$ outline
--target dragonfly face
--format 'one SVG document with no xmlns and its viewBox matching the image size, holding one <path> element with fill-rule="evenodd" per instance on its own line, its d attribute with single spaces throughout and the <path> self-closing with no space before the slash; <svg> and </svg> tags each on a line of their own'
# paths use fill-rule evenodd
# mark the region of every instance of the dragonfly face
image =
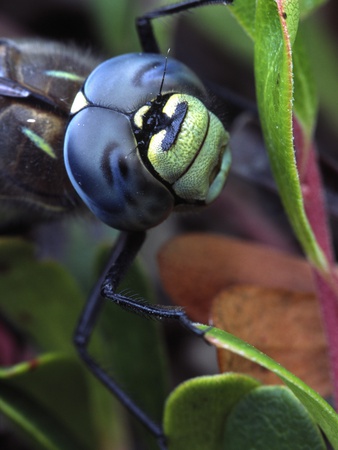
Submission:
<svg viewBox="0 0 338 450">
<path fill-rule="evenodd" d="M 81 207 L 82 203 L 76 192 L 95 215 L 112 227 L 124 230 L 144 230 L 159 224 L 176 208 L 187 205 L 198 206 L 207 204 L 219 194 L 224 184 L 230 163 L 228 136 L 220 122 L 203 104 L 206 93 L 199 79 L 183 64 L 156 54 L 129 54 L 113 58 L 97 67 L 80 90 L 84 81 L 97 63 L 80 54 L 60 46 L 40 42 L 18 43 L 4 39 L 1 43 L 0 102 L 0 141 L 1 147 L 0 170 L 0 211 L 2 215 L 2 229 L 15 225 L 29 225 L 37 221 L 53 219 Z M 65 171 L 63 159 L 63 143 L 65 137 Z M 68 125 L 70 114 L 74 116 Z"/>
<path fill-rule="evenodd" d="M 224 184 L 230 162 L 228 144 L 228 135 L 221 123 L 202 103 L 206 96 L 205 89 L 197 77 L 183 64 L 156 54 L 143 54 L 135 53 L 116 57 L 103 63 L 92 72 L 74 102 L 72 109 L 74 115 L 68 126 L 65 139 L 65 157 L 66 169 L 75 188 L 81 197 L 94 214 L 111 227 L 123 230 L 146 230 L 162 222 L 176 207 L 205 205 L 211 201 L 213 196 L 218 195 Z"/>
</svg>

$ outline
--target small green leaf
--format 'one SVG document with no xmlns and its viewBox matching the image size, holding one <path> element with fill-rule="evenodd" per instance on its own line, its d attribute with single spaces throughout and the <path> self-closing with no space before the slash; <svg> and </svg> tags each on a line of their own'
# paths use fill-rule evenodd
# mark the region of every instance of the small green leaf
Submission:
<svg viewBox="0 0 338 450">
<path fill-rule="evenodd" d="M 226 421 L 224 437 L 224 449 L 229 450 L 247 449 L 262 450 L 270 449 L 281 450 L 325 450 L 326 446 L 319 430 L 307 410 L 288 388 L 280 386 L 263 386 L 254 389 L 240 399 L 231 411 Z"/>
<path fill-rule="evenodd" d="M 307 409 L 326 436 L 335 450 L 338 450 L 338 416 L 331 406 L 317 393 L 295 376 L 269 357 L 247 343 L 232 335 L 224 331 L 204 325 L 199 325 L 200 329 L 206 331 L 205 339 L 217 348 L 223 348 L 229 350 L 258 364 L 275 373 L 292 391 Z"/>
<path fill-rule="evenodd" d="M 188 449 L 201 450 L 219 450 L 222 443 L 222 437 L 226 418 L 236 403 L 249 392 L 259 386 L 259 382 L 248 376 L 233 374 L 224 374 L 213 376 L 204 376 L 188 380 L 177 387 L 168 398 L 164 418 L 164 430 L 169 442 L 169 450 L 184 450 Z"/>
</svg>

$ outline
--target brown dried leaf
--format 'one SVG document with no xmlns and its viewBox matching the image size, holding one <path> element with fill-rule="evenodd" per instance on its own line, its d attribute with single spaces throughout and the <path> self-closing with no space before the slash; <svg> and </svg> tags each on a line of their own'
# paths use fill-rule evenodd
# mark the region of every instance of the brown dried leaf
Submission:
<svg viewBox="0 0 338 450">
<path fill-rule="evenodd" d="M 201 234 L 191 234 L 175 238 L 163 247 L 159 256 L 160 268 L 163 284 L 174 302 L 185 307 L 188 313 L 194 320 L 207 323 L 212 315 L 215 325 L 251 343 L 293 372 L 315 389 L 326 395 L 331 391 L 325 340 L 322 330 L 318 308 L 314 293 L 315 289 L 309 264 L 304 260 L 264 246 L 223 237 Z M 223 350 L 219 355 L 221 371 L 237 371 L 249 373 L 267 383 L 280 382 L 273 374 L 250 362 Z"/>
<path fill-rule="evenodd" d="M 182 236 L 169 241 L 161 250 L 159 256 L 159 263 L 162 282 L 166 290 L 174 302 L 185 307 L 189 315 L 193 320 L 208 323 L 212 301 L 219 292 L 233 284 L 250 284 L 269 287 L 274 287 L 303 292 L 314 292 L 314 286 L 310 267 L 304 259 L 294 257 L 287 254 L 262 245 L 254 244 L 214 235 L 209 235 L 196 233 Z"/>
<path fill-rule="evenodd" d="M 321 322 L 318 305 L 315 295 L 310 293 L 291 292 L 284 289 L 276 289 L 254 286 L 240 285 L 227 288 L 215 298 L 212 309 L 213 322 L 216 327 L 223 329 L 250 343 L 274 359 L 300 378 L 324 396 L 330 395 L 331 389 L 326 344 Z M 259 379 L 265 384 L 281 384 L 280 379 L 272 373 L 253 363 L 239 356 L 225 350 L 218 350 L 219 367 L 222 372 L 231 371 L 247 373 Z"/>
</svg>

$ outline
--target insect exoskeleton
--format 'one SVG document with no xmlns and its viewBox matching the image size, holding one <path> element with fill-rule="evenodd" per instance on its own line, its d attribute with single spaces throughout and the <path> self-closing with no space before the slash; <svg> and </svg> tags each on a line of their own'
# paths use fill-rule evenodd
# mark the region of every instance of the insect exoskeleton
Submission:
<svg viewBox="0 0 338 450">
<path fill-rule="evenodd" d="M 228 143 L 229 137 L 221 122 L 203 103 L 207 93 L 202 83 L 190 69 L 176 60 L 155 54 L 134 53 L 115 57 L 99 65 L 90 75 L 74 101 L 71 112 L 73 116 L 66 131 L 64 150 L 66 168 L 71 181 L 82 199 L 96 216 L 111 227 L 123 230 L 145 230 L 155 226 L 165 220 L 172 210 L 188 206 L 201 206 L 211 203 L 220 193 L 226 180 L 231 160 Z"/>
</svg>

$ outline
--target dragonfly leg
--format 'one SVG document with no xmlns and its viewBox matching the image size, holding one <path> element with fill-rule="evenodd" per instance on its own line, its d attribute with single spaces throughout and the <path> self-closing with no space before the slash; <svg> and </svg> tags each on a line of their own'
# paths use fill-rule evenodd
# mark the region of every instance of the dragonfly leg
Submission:
<svg viewBox="0 0 338 450">
<path fill-rule="evenodd" d="M 203 336 L 203 332 L 194 325 L 187 316 L 183 308 L 163 305 L 154 305 L 118 294 L 116 290 L 139 251 L 145 239 L 145 232 L 122 232 L 117 241 L 107 265 L 109 269 L 103 273 L 90 296 L 85 306 L 74 334 L 74 343 L 82 359 L 91 371 L 117 398 L 158 440 L 160 450 L 166 450 L 165 437 L 161 426 L 153 421 L 131 398 L 119 385 L 95 360 L 88 352 L 88 346 L 95 325 L 105 300 L 107 299 L 130 311 L 146 317 L 152 317 L 164 320 L 177 320 L 184 326 L 199 336 Z"/>
<path fill-rule="evenodd" d="M 92 332 L 97 320 L 105 300 L 101 295 L 101 285 L 106 276 L 105 272 L 91 294 L 85 306 L 75 331 L 74 336 L 74 342 L 80 356 L 90 370 L 115 396 L 157 439 L 160 450 L 166 450 L 165 437 L 161 426 L 153 421 L 129 396 L 112 377 L 108 375 L 105 371 L 94 359 L 88 352 L 88 347 Z M 135 258 L 145 238 L 145 233 L 121 233 L 109 260 L 108 265 L 114 274 L 114 278 L 111 283 L 116 288 Z"/>
<path fill-rule="evenodd" d="M 157 18 L 178 13 L 198 7 L 215 4 L 231 4 L 234 0 L 187 0 L 181 2 L 164 6 L 147 13 L 136 19 L 136 26 L 138 33 L 140 42 L 144 52 L 149 53 L 160 53 L 160 51 L 152 28 L 151 21 Z"/>
</svg>

